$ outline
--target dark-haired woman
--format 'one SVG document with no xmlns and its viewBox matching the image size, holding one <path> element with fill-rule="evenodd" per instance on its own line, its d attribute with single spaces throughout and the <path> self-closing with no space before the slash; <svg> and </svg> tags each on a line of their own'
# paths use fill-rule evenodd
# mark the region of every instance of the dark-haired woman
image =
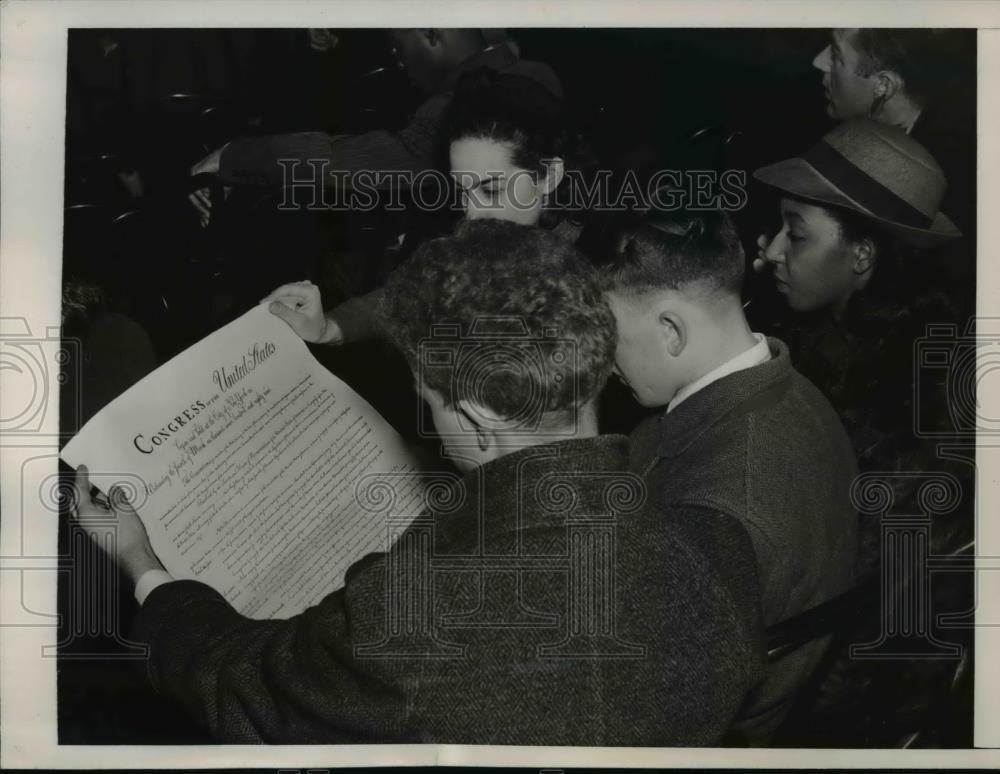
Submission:
<svg viewBox="0 0 1000 774">
<path fill-rule="evenodd" d="M 563 103 L 545 89 L 522 78 L 482 70 L 465 77 L 458 85 L 447 128 L 450 172 L 462 196 L 465 215 L 469 219 L 492 218 L 556 229 L 568 239 L 576 239 L 577 229 L 568 216 L 572 211 L 571 190 L 581 173 L 583 150 L 579 136 L 571 132 Z"/>
<path fill-rule="evenodd" d="M 918 493 L 928 476 L 953 475 L 959 484 L 957 508 L 931 519 L 929 546 L 910 546 L 936 555 L 958 551 L 973 538 L 971 462 L 939 455 L 936 439 L 918 435 L 917 424 L 939 430 L 949 418 L 944 369 L 923 367 L 917 358 L 918 342 L 931 324 L 960 326 L 944 276 L 949 246 L 961 234 L 938 208 L 947 184 L 941 169 L 926 150 L 903 132 L 868 121 L 852 121 L 841 124 L 805 155 L 759 169 L 754 177 L 780 192 L 781 227 L 772 238 L 760 238 L 757 269 L 769 269 L 787 307 L 771 330 L 788 343 L 796 367 L 824 391 L 839 413 L 852 440 L 861 472 L 884 477 L 895 497 L 887 513 L 917 518 L 925 515 Z M 792 733 L 805 734 L 809 744 L 836 746 L 836 732 L 862 734 L 888 745 L 908 731 L 941 692 L 947 692 L 951 675 L 926 663 L 899 659 L 890 668 L 866 669 L 861 661 L 837 660 L 813 710 L 820 714 Z M 902 543 L 881 539 L 882 521 L 877 514 L 861 513 L 860 574 L 877 578 L 881 567 L 884 588 L 873 595 L 871 615 L 857 616 L 842 642 L 877 642 L 896 624 L 880 617 L 907 606 L 917 585 L 927 588 L 929 609 L 912 610 L 928 620 L 908 623 L 953 643 L 957 634 L 939 631 L 931 619 L 945 613 L 962 613 L 973 603 L 969 584 L 953 574 L 932 585 L 920 569 L 909 582 L 887 574 L 894 560 L 906 566 L 915 559 L 909 554 L 890 560 L 885 552 L 902 548 Z M 900 712 L 899 701 L 908 702 L 908 712 Z M 885 594 L 882 611 L 874 609 Z"/>
<path fill-rule="evenodd" d="M 464 75 L 457 84 L 447 123 L 449 165 L 467 219 L 492 218 L 552 228 L 569 240 L 576 240 L 580 226 L 566 214 L 571 212 L 572 194 L 567 190 L 578 177 L 575 148 L 580 147 L 567 127 L 563 103 L 544 86 L 524 76 L 494 72 L 484 68 Z M 269 296 L 272 311 L 287 322 L 307 342 L 335 344 L 355 342 L 378 335 L 381 320 L 381 289 L 345 302 L 323 315 L 318 287 L 308 281 L 281 286 Z"/>
<path fill-rule="evenodd" d="M 943 412 L 945 394 L 936 382 L 940 371 L 914 368 L 916 340 L 926 335 L 926 325 L 958 322 L 946 287 L 937 276 L 948 255 L 941 248 L 962 235 L 938 208 L 947 184 L 940 167 L 922 146 L 902 132 L 865 119 L 839 125 L 805 155 L 758 169 L 754 177 L 780 192 L 781 228 L 769 239 L 761 238 L 757 268 L 771 268 L 776 289 L 788 304 L 775 325 L 788 342 L 797 368 L 825 392 L 841 416 L 855 446 L 861 471 L 918 472 L 940 470 L 933 444 L 915 435 L 914 410 Z M 895 477 L 897 508 L 905 509 L 918 481 Z M 862 553 L 874 560 L 871 546 Z M 913 405 L 918 393 L 923 404 Z M 878 530 L 868 530 L 874 540 Z"/>
</svg>

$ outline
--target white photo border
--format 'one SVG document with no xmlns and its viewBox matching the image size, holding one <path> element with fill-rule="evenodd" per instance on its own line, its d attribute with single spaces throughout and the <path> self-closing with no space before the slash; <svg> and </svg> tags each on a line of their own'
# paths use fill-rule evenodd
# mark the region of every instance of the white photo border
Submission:
<svg viewBox="0 0 1000 774">
<path fill-rule="evenodd" d="M 989 254 L 1000 241 L 1000 219 L 988 217 L 1000 195 L 1000 171 L 1000 3 L 989 1 L 800 0 L 685 2 L 681 0 L 512 0 L 502 3 L 479 0 L 285 0 L 281 3 L 264 0 L 0 0 L 0 317 L 23 319 L 36 338 L 59 326 L 60 314 L 67 29 L 82 27 L 515 27 L 974 27 L 979 29 L 978 317 L 1000 319 L 1000 262 Z M 40 657 L 43 647 L 54 645 L 54 614 L 41 612 L 33 624 L 20 622 L 25 611 L 55 611 L 57 573 L 38 560 L 56 555 L 56 519 L 27 515 L 44 512 L 26 493 L 38 490 L 21 480 L 26 462 L 48 454 L 52 459 L 34 475 L 56 473 L 55 444 L 0 444 L 0 703 L 1 755 L 6 768 L 213 768 L 234 767 L 317 768 L 454 765 L 557 767 L 723 767 L 782 768 L 841 767 L 1000 767 L 1000 745 L 1000 669 L 991 654 L 1000 653 L 1000 631 L 996 624 L 976 629 L 975 750 L 728 750 L 369 745 L 328 746 L 59 746 L 56 725 L 56 659 Z M 978 514 L 1000 513 L 1000 465 L 980 450 Z M 1000 572 L 980 572 L 978 614 L 985 621 L 1000 620 Z M 1000 525 L 982 517 L 978 525 L 978 556 L 1000 556 Z M 1000 390 L 988 390 L 983 378 L 978 399 L 985 415 L 1000 416 Z M 0 402 L 19 400 L 0 390 Z M 54 438 L 58 427 L 42 428 Z M 48 413 L 53 426 L 59 412 Z"/>
</svg>

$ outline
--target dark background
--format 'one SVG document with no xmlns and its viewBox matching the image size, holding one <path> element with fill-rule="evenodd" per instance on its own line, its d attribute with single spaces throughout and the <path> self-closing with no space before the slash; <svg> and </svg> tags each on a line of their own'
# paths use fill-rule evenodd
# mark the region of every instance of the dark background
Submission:
<svg viewBox="0 0 1000 774">
<path fill-rule="evenodd" d="M 82 281 L 101 287 L 105 312 L 127 316 L 147 333 L 151 351 L 140 348 L 152 368 L 236 316 L 282 282 L 310 277 L 321 285 L 327 305 L 374 287 L 398 258 L 388 247 L 402 228 L 413 228 L 412 214 L 356 213 L 276 212 L 274 192 L 235 189 L 224 205 L 219 196 L 211 224 L 203 229 L 188 202 L 190 165 L 235 136 L 313 130 L 347 133 L 402 126 L 422 97 L 391 64 L 386 36 L 375 30 L 336 30 L 338 46 L 323 53 L 310 49 L 307 30 L 189 30 L 71 29 L 68 40 L 64 282 Z M 748 169 L 803 151 L 831 127 L 813 57 L 827 44 L 827 30 L 535 29 L 510 31 L 524 58 L 545 61 L 561 76 L 577 127 L 585 131 L 602 163 L 613 168 Z M 153 692 L 143 674 L 140 653 L 112 631 L 126 631 L 135 607 L 131 591 L 73 529 L 64 529 L 60 554 L 73 557 L 73 572 L 60 576 L 61 644 L 58 685 L 60 744 L 195 743 L 210 741 L 181 710 Z M 893 746 L 907 731 L 892 694 L 906 681 L 902 677 L 883 686 L 881 696 L 864 696 L 867 715 L 846 711 L 819 737 L 832 746 Z M 956 126 L 975 127 L 975 30 L 968 32 L 967 58 L 953 94 Z M 971 744 L 971 708 L 941 705 L 937 744 L 963 747 Z M 379 357 L 347 347 L 336 353 L 318 353 L 349 383 L 359 366 L 369 371 Z M 754 205 L 739 216 L 749 250 L 773 210 Z M 95 577 L 119 603 L 117 609 L 87 609 L 78 601 L 97 593 Z M 366 395 L 391 420 L 402 421 L 376 381 Z M 100 405 L 63 421 L 63 433 L 70 436 Z M 86 336 L 67 323 L 63 334 Z"/>
</svg>

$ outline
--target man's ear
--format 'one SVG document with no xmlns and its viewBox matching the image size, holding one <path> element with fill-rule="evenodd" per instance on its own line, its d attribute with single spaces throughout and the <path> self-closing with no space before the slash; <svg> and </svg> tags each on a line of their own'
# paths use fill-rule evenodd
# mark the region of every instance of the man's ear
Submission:
<svg viewBox="0 0 1000 774">
<path fill-rule="evenodd" d="M 905 85 L 903 79 L 897 72 L 890 70 L 884 70 L 876 73 L 874 89 L 875 96 L 879 98 L 884 102 L 891 100 L 895 95 L 903 91 Z"/>
<path fill-rule="evenodd" d="M 661 308 L 658 312 L 657 322 L 660 326 L 660 330 L 665 340 L 667 350 L 671 356 L 678 357 L 686 347 L 688 335 L 686 323 L 674 310 Z"/>
<path fill-rule="evenodd" d="M 509 420 L 501 416 L 491 409 L 479 403 L 465 399 L 459 399 L 455 405 L 467 426 L 474 431 L 481 451 L 485 451 L 491 446 L 496 444 L 496 435 L 509 427 Z"/>
<path fill-rule="evenodd" d="M 565 172 L 564 160 L 559 157 L 554 157 L 543 161 L 546 170 L 546 174 L 542 184 L 543 187 L 542 194 L 547 195 L 555 191 L 564 178 Z"/>
</svg>

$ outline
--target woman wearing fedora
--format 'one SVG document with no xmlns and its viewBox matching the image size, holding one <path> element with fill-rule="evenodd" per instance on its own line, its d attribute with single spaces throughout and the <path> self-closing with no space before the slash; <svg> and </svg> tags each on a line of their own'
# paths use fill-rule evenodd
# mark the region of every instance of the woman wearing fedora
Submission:
<svg viewBox="0 0 1000 774">
<path fill-rule="evenodd" d="M 972 468 L 938 456 L 936 439 L 918 438 L 913 427 L 918 383 L 921 415 L 948 421 L 947 386 L 941 369 L 915 368 L 916 343 L 930 323 L 959 323 L 954 292 L 947 289 L 948 262 L 956 260 L 959 231 L 939 207 L 948 184 L 938 163 L 916 140 L 901 131 L 865 118 L 840 124 L 804 155 L 757 169 L 754 177 L 779 193 L 781 226 L 773 238 L 760 237 L 755 269 L 772 271 L 776 290 L 787 304 L 768 332 L 786 341 L 795 367 L 823 391 L 839 413 L 854 446 L 861 473 L 878 471 L 916 473 L 886 479 L 895 492 L 891 514 L 924 514 L 917 494 L 925 472 L 947 471 L 959 479 L 963 501 L 953 512 L 933 518 L 928 552 L 947 555 L 968 546 L 974 535 Z M 882 619 L 872 606 L 872 615 L 859 615 L 832 650 L 809 722 L 821 727 L 865 717 L 879 703 L 899 714 L 900 695 L 906 697 L 907 712 L 916 714 L 931 706 L 952 676 L 938 661 L 901 658 L 885 669 L 847 657 L 846 643 L 874 642 L 884 635 Z M 971 578 L 952 574 L 929 585 L 933 615 L 965 612 L 972 602 Z M 859 519 L 859 576 L 872 577 L 881 568 L 881 518 Z M 969 648 L 969 636 L 943 632 L 933 623 L 930 630 L 952 643 L 958 635 Z"/>
<path fill-rule="evenodd" d="M 962 235 L 939 207 L 948 183 L 939 165 L 919 143 L 898 129 L 862 118 L 841 123 L 805 154 L 757 169 L 755 178 L 779 192 L 781 227 L 772 238 L 760 237 L 756 269 L 772 271 L 775 288 L 787 305 L 772 326 L 789 345 L 796 367 L 826 393 L 843 420 L 854 445 L 861 471 L 928 471 L 942 469 L 933 445 L 914 434 L 914 342 L 924 334 L 928 323 L 957 323 L 954 305 L 941 279 L 948 254 L 944 248 Z M 872 568 L 878 556 L 878 522 L 862 528 L 862 569 Z M 941 396 L 939 410 L 946 411 L 943 385 L 923 383 L 937 378 L 937 372 L 920 371 L 922 402 L 926 395 Z M 906 508 L 915 486 L 896 491 L 896 511 L 920 513 Z"/>
</svg>

